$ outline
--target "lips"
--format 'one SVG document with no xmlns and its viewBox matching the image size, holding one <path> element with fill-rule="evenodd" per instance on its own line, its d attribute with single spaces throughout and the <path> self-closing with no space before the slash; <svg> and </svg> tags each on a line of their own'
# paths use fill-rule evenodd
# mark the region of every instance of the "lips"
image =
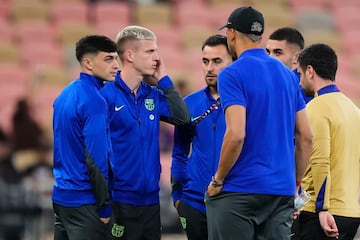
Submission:
<svg viewBox="0 0 360 240">
<path fill-rule="evenodd" d="M 216 77 L 216 75 L 206 75 L 207 78 L 212 78 Z"/>
</svg>

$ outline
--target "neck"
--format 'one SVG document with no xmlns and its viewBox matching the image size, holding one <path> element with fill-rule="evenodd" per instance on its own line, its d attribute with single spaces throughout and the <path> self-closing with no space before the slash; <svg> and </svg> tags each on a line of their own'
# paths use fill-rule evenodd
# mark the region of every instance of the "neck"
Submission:
<svg viewBox="0 0 360 240">
<path fill-rule="evenodd" d="M 253 42 L 248 38 L 244 36 L 238 38 L 236 39 L 240 42 L 236 43 L 236 54 L 238 58 L 244 51 L 255 48 L 259 48 L 260 46 L 260 40 L 255 42 Z"/>
<path fill-rule="evenodd" d="M 209 86 L 210 93 L 215 100 L 216 100 L 220 97 L 219 96 L 217 88 Z"/>
<path fill-rule="evenodd" d="M 122 70 L 120 74 L 121 77 L 128 87 L 136 94 L 142 80 L 143 80 L 143 76 L 138 74 L 133 70 L 135 69 L 122 69 Z"/>
</svg>

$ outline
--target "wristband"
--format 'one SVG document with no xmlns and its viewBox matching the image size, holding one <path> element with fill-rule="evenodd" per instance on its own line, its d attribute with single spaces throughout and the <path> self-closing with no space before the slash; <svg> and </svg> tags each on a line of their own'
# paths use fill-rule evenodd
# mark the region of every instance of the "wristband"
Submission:
<svg viewBox="0 0 360 240">
<path fill-rule="evenodd" d="M 299 187 L 301 185 L 301 181 L 296 181 L 296 187 Z"/>
<path fill-rule="evenodd" d="M 223 183 L 220 183 L 216 181 L 214 176 L 212 176 L 211 186 L 212 185 L 214 187 L 222 187 L 223 185 Z"/>
</svg>

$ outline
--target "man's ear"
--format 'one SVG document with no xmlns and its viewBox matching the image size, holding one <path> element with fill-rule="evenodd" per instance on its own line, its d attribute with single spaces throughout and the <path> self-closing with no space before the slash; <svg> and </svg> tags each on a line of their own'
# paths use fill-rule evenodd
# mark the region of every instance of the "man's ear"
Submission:
<svg viewBox="0 0 360 240">
<path fill-rule="evenodd" d="M 308 79 L 313 79 L 314 75 L 315 75 L 315 71 L 313 67 L 310 65 L 309 64 L 306 68 L 306 69 L 305 73 Z"/>
<path fill-rule="evenodd" d="M 230 28 L 226 31 L 228 31 L 228 36 L 227 36 L 230 41 L 234 41 L 234 40 L 236 37 L 236 30 L 235 30 L 231 28 Z"/>
<path fill-rule="evenodd" d="M 132 63 L 134 59 L 134 54 L 132 50 L 126 50 L 124 53 L 124 59 L 127 61 Z"/>
<path fill-rule="evenodd" d="M 82 60 L 82 64 L 86 69 L 91 70 L 93 69 L 91 68 L 93 68 L 91 59 L 88 57 L 84 57 Z"/>
<path fill-rule="evenodd" d="M 298 58 L 300 54 L 301 51 L 297 51 L 297 53 L 296 51 L 292 59 L 292 64 L 294 65 L 298 64 Z"/>
</svg>

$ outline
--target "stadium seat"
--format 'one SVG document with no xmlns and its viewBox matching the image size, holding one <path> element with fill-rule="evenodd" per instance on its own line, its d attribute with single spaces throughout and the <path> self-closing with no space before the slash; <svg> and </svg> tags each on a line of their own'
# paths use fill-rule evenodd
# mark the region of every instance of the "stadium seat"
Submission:
<svg viewBox="0 0 360 240">
<path fill-rule="evenodd" d="M 321 30 L 320 29 L 314 30 L 311 29 L 307 30 L 303 30 L 302 33 L 304 37 L 306 46 L 307 46 L 314 43 L 319 43 L 319 42 L 328 44 L 329 45 L 337 52 L 341 52 L 343 50 L 343 46 L 341 40 L 340 40 L 337 32 L 335 31 Z"/>
<path fill-rule="evenodd" d="M 101 21 L 99 22 L 95 22 L 94 27 L 94 32 L 97 34 L 105 35 L 115 41 L 116 36 L 118 32 L 128 24 L 119 24 L 118 22 L 112 21 Z"/>
<path fill-rule="evenodd" d="M 14 38 L 14 34 L 15 30 L 11 22 L 6 19 L 0 19 L 0 42 L 5 43 L 9 43 L 13 42 Z"/>
<path fill-rule="evenodd" d="M 300 29 L 307 30 L 311 29 L 311 30 L 332 31 L 336 31 L 335 26 L 331 12 L 328 10 L 321 9 L 317 9 L 313 8 L 315 9 L 308 9 L 300 11 L 297 12 L 296 20 L 296 24 L 298 25 Z"/>
<path fill-rule="evenodd" d="M 0 63 L 0 84 L 1 86 L 12 83 L 12 84 L 22 86 L 29 86 L 31 83 L 30 71 L 26 68 L 21 65 L 22 64 L 16 63 L 7 62 L 5 63 Z"/>
<path fill-rule="evenodd" d="M 120 28 L 126 25 L 129 25 L 132 17 L 131 14 L 131 4 L 127 2 L 121 2 L 109 1 L 111 2 L 103 1 L 98 1 L 92 6 L 91 10 L 91 14 L 92 22 L 96 25 L 101 25 L 102 22 L 113 22 L 117 24 L 118 24 L 118 28 Z"/>
<path fill-rule="evenodd" d="M 17 24 L 13 27 L 15 30 L 15 37 L 17 41 L 21 44 L 24 43 L 24 44 L 33 43 L 33 42 L 37 43 L 45 41 L 47 42 L 51 41 L 55 42 L 56 40 L 56 36 L 55 31 L 53 27 L 49 22 L 41 21 L 33 21 L 31 22 L 24 22 Z"/>
<path fill-rule="evenodd" d="M 169 26 L 173 24 L 173 19 L 172 17 L 174 13 L 172 10 L 171 5 L 168 3 L 156 3 L 154 4 L 147 5 L 143 4 L 137 4 L 134 8 L 134 17 L 133 19 L 135 23 L 139 25 L 152 24 L 156 24 Z"/>
<path fill-rule="evenodd" d="M 251 6 L 252 6 L 258 10 L 263 14 L 265 21 L 265 29 L 268 28 L 275 28 L 287 26 L 291 26 L 294 24 L 294 20 L 288 5 L 281 3 L 283 2 L 275 1 L 257 1 L 253 0 Z"/>
<path fill-rule="evenodd" d="M 17 45 L 16 45 L 12 43 L 0 42 L 0 63 L 19 63 L 20 59 L 20 52 Z"/>
<path fill-rule="evenodd" d="M 32 72 L 33 84 L 40 87 L 45 86 L 63 87 L 67 84 L 72 80 L 68 71 L 64 66 L 56 66 L 52 65 L 44 68 L 40 68 L 36 69 Z"/>
<path fill-rule="evenodd" d="M 174 8 L 174 12 L 175 18 L 174 20 L 177 27 L 182 29 L 189 28 L 197 27 L 199 28 L 203 27 L 208 28 L 216 28 L 212 19 L 215 18 L 211 11 L 210 6 L 205 4 L 188 2 L 179 2 L 175 4 Z M 227 18 L 222 20 L 226 21 Z"/>
<path fill-rule="evenodd" d="M 46 41 L 34 42 L 26 42 L 26 41 L 21 44 L 20 49 L 22 54 L 21 58 L 24 65 L 30 68 L 38 68 L 54 66 L 64 66 L 64 60 L 63 51 L 59 44 L 54 43 L 50 40 Z"/>
<path fill-rule="evenodd" d="M 57 28 L 57 33 L 60 43 L 63 47 L 65 47 L 69 46 L 74 47 L 76 42 L 82 37 L 83 37 L 89 34 L 94 34 L 93 26 L 89 24 L 80 22 L 81 23 L 75 22 L 73 23 L 69 23 L 62 25 Z"/>
<path fill-rule="evenodd" d="M 360 22 L 360 13 L 359 15 L 360 3 L 357 7 L 353 5 L 342 5 L 338 4 L 335 9 L 334 7 L 333 10 L 333 18 L 338 31 L 342 33 L 344 33 L 348 31 L 349 30 L 353 30 L 357 28 L 353 26 L 359 26 Z"/>
<path fill-rule="evenodd" d="M 195 25 L 196 26 L 189 27 L 182 29 L 179 30 L 180 34 L 179 35 L 181 42 L 181 47 L 187 49 L 195 49 L 200 52 L 199 48 L 200 48 L 203 42 L 208 36 L 219 33 L 217 29 L 217 28 L 212 27 Z"/>
<path fill-rule="evenodd" d="M 10 5 L 10 16 L 9 16 L 13 22 L 18 23 L 24 21 L 48 21 L 50 13 L 50 10 L 48 4 L 39 0 L 22 0 L 20 1 L 12 1 Z"/>
<path fill-rule="evenodd" d="M 88 23 L 89 6 L 87 2 L 78 1 L 80 2 L 73 1 L 64 3 L 61 1 L 55 1 L 50 5 L 51 15 L 51 19 L 54 24 L 60 27 L 64 25 L 69 26 L 67 25 L 76 24 L 82 24 L 84 25 Z"/>
</svg>

